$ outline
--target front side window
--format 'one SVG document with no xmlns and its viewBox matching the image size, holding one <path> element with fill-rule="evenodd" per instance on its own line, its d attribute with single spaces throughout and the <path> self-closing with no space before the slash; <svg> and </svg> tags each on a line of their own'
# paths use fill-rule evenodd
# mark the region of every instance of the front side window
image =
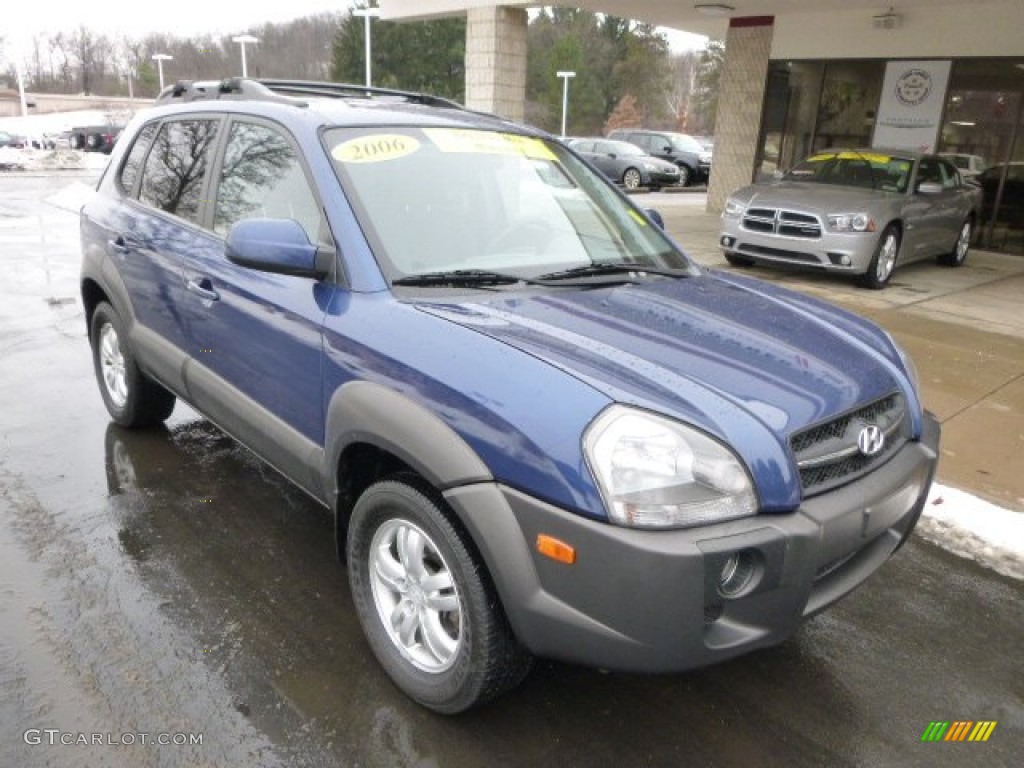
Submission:
<svg viewBox="0 0 1024 768">
<path fill-rule="evenodd" d="M 199 221 L 203 184 L 216 138 L 218 122 L 210 119 L 189 119 L 165 122 L 157 135 L 144 167 L 139 196 L 141 201 L 153 207 L 195 223 Z"/>
<path fill-rule="evenodd" d="M 279 131 L 263 125 L 237 122 L 231 126 L 220 176 L 214 216 L 214 231 L 224 236 L 235 222 L 249 218 L 286 218 L 295 220 L 302 226 L 311 242 L 317 242 L 321 219 L 319 206 L 306 178 L 297 155 L 288 140 Z"/>
<path fill-rule="evenodd" d="M 690 263 L 665 237 L 603 180 L 557 142 L 500 132 L 449 128 L 401 128 L 332 129 L 324 135 L 333 163 L 373 245 L 379 262 L 390 279 L 432 271 L 483 270 L 510 272 L 522 278 L 592 264 L 632 264 L 687 269 Z"/>
</svg>

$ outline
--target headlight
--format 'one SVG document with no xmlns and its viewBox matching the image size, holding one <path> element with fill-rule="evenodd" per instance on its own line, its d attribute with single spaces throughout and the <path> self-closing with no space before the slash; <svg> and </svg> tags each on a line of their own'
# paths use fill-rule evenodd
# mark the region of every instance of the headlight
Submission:
<svg viewBox="0 0 1024 768">
<path fill-rule="evenodd" d="M 698 158 L 699 162 L 705 164 L 711 164 L 712 160 L 712 153 L 701 153 Z"/>
<path fill-rule="evenodd" d="M 734 218 L 739 217 L 744 212 L 746 205 L 733 198 L 728 198 L 725 203 L 723 215 L 727 217 Z"/>
<path fill-rule="evenodd" d="M 827 216 L 829 228 L 835 231 L 846 232 L 872 232 L 876 231 L 876 223 L 872 217 L 864 213 L 850 213 L 848 214 L 831 214 Z"/>
<path fill-rule="evenodd" d="M 712 438 L 688 426 L 641 410 L 615 405 L 607 409 L 590 425 L 584 437 L 584 449 L 589 464 L 595 475 L 611 520 L 620 525 L 639 528 L 675 528 L 720 522 L 753 515 L 757 512 L 756 496 L 745 468 L 732 452 Z"/>
</svg>

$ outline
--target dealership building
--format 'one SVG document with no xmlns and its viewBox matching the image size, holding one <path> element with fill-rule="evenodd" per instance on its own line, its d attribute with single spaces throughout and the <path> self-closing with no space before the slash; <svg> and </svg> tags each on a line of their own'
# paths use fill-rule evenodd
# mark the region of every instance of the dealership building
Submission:
<svg viewBox="0 0 1024 768">
<path fill-rule="evenodd" d="M 924 149 L 954 154 L 969 173 L 978 173 L 986 194 L 986 209 L 979 224 L 986 245 L 1024 255 L 1024 0 L 729 0 L 725 2 L 663 0 L 578 0 L 573 6 L 721 39 L 726 45 L 716 120 L 714 160 L 708 194 L 708 208 L 719 210 L 729 192 L 821 149 L 838 146 Z M 539 4 L 480 0 L 379 0 L 382 19 L 417 20 L 459 15 L 467 16 L 466 105 L 521 121 L 525 104 L 528 9 Z"/>
</svg>

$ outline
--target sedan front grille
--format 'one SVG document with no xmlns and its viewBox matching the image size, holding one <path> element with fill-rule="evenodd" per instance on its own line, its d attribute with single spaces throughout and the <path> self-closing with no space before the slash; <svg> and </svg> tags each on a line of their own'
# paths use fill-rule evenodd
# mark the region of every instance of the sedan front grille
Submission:
<svg viewBox="0 0 1024 768">
<path fill-rule="evenodd" d="M 892 457 L 906 441 L 909 433 L 909 425 L 904 398 L 898 394 L 892 394 L 879 400 L 837 418 L 810 428 L 792 436 L 790 444 L 796 458 L 805 497 L 819 494 L 860 477 Z M 870 455 L 863 452 L 858 443 L 863 431 L 870 426 L 877 427 L 885 439 L 880 450 Z"/>
<path fill-rule="evenodd" d="M 743 228 L 749 231 L 776 234 L 790 237 L 810 239 L 820 239 L 822 235 L 822 226 L 817 216 L 775 208 L 748 208 L 744 213 L 742 223 Z"/>
</svg>

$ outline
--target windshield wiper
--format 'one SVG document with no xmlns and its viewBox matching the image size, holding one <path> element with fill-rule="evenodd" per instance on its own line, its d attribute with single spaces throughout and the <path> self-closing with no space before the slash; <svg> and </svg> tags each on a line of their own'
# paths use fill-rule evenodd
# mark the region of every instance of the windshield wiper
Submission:
<svg viewBox="0 0 1024 768">
<path fill-rule="evenodd" d="M 651 274 L 677 278 L 688 277 L 692 274 L 686 270 L 626 263 L 594 263 L 590 264 L 545 274 L 538 276 L 535 280 L 542 281 L 553 281 L 609 275 L 640 274 Z"/>
<path fill-rule="evenodd" d="M 391 285 L 406 286 L 485 286 L 508 285 L 526 281 L 518 276 L 493 271 L 473 269 L 458 270 L 431 272 L 409 275 L 394 279 Z"/>
</svg>

